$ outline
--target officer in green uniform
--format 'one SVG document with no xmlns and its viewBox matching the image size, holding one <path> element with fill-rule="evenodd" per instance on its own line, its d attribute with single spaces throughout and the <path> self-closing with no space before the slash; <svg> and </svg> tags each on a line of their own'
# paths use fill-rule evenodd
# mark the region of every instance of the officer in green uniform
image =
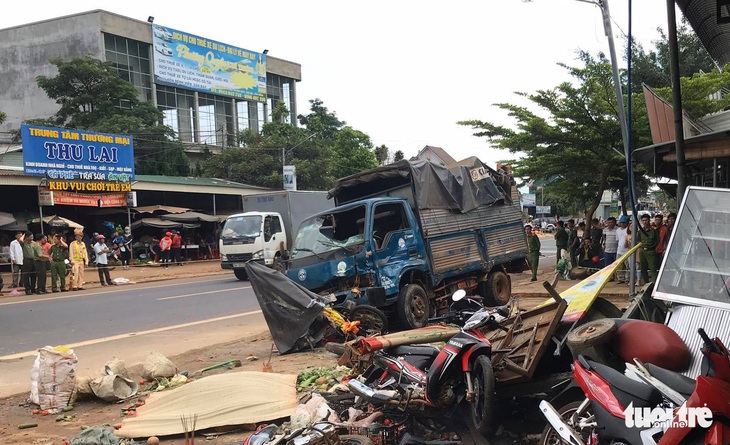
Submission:
<svg viewBox="0 0 730 445">
<path fill-rule="evenodd" d="M 654 230 L 650 224 L 651 219 L 648 214 L 641 215 L 641 222 L 643 230 L 639 230 L 638 236 L 642 246 L 640 256 L 640 270 L 643 278 L 652 282 L 656 281 L 658 269 L 655 249 L 658 243 L 659 237 L 658 231 Z"/>
<path fill-rule="evenodd" d="M 563 221 L 557 221 L 557 228 L 554 237 L 556 244 L 556 250 L 557 248 L 556 257 L 556 266 L 561 258 L 561 254 L 562 250 L 568 250 L 569 233 L 565 230 Z"/>
<path fill-rule="evenodd" d="M 568 232 L 569 230 L 568 239 L 568 244 L 569 252 L 571 260 L 571 263 L 574 267 L 577 263 L 576 261 L 577 259 L 576 251 L 580 244 L 580 238 L 579 240 L 577 229 L 575 225 L 575 221 L 571 218 L 568 222 Z"/>
<path fill-rule="evenodd" d="M 527 236 L 528 252 L 528 256 L 529 264 L 531 269 L 532 275 L 531 281 L 537 281 L 537 273 L 539 261 L 540 249 L 541 246 L 540 241 L 537 235 L 533 233 L 532 226 L 526 224 L 525 231 Z"/>
<path fill-rule="evenodd" d="M 23 287 L 24 287 L 26 295 L 36 294 L 36 280 L 37 276 L 35 268 L 35 263 L 36 257 L 32 232 L 26 230 L 23 238 L 22 247 L 24 260 L 22 268 Z"/>
<path fill-rule="evenodd" d="M 52 292 L 64 292 L 67 290 L 65 286 L 66 269 L 67 269 L 65 261 L 68 257 L 68 246 L 61 235 L 55 235 L 54 242 L 49 251 L 51 258 L 51 276 Z"/>
</svg>

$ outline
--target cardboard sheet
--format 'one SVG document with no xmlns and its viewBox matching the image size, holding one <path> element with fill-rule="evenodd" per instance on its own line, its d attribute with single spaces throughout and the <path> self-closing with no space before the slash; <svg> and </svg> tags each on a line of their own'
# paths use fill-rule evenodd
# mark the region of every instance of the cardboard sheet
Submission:
<svg viewBox="0 0 730 445">
<path fill-rule="evenodd" d="M 236 372 L 205 377 L 175 389 L 153 393 L 138 410 L 136 416 L 127 418 L 122 422 L 122 426 L 116 433 L 119 437 L 138 438 L 153 436 L 165 436 L 185 433 L 180 417 L 184 415 L 190 424 L 193 416 L 197 414 L 196 432 L 214 427 L 232 425 L 251 424 L 290 416 L 298 405 L 296 390 L 296 375 L 257 372 Z"/>
</svg>

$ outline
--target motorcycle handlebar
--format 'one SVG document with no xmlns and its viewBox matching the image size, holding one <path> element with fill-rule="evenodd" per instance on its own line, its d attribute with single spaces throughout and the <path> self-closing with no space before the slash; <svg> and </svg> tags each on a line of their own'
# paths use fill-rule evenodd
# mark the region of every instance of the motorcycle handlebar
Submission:
<svg viewBox="0 0 730 445">
<path fill-rule="evenodd" d="M 703 328 L 699 328 L 698 333 L 701 337 L 707 349 L 711 352 L 718 353 L 722 353 L 722 352 L 718 346 L 715 341 L 711 340 L 704 330 Z"/>
</svg>

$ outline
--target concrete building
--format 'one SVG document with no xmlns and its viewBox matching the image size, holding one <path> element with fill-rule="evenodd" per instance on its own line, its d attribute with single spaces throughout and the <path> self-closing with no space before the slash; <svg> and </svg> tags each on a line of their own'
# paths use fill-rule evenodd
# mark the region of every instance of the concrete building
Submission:
<svg viewBox="0 0 730 445">
<path fill-rule="evenodd" d="M 0 104 L 8 119 L 0 127 L 0 143 L 9 140 L 9 130 L 18 129 L 23 120 L 50 117 L 58 110 L 58 105 L 37 86 L 36 77 L 40 75 L 53 76 L 57 74 L 56 67 L 48 61 L 52 58 L 70 59 L 87 55 L 112 63 L 121 76 L 134 84 L 143 100 L 152 101 L 164 114 L 164 123 L 177 132 L 193 165 L 206 149 L 214 153 L 226 146 L 237 145 L 236 132 L 249 128 L 258 132 L 265 121 L 271 121 L 271 112 L 278 101 L 283 101 L 290 112 L 288 120 L 296 123 L 296 82 L 301 81 L 301 65 L 267 55 L 264 49 L 262 53 L 245 51 L 246 56 L 258 57 L 258 62 L 265 61 L 265 83 L 260 90 L 266 92 L 254 99 L 239 97 L 176 85 L 156 83 L 155 66 L 166 57 L 174 57 L 172 51 L 165 42 L 173 42 L 173 33 L 156 24 L 127 17 L 101 10 L 86 12 L 0 30 Z M 228 42 L 224 45 L 208 40 L 208 48 L 219 49 L 225 54 L 240 48 L 228 45 L 239 44 L 245 48 L 246 42 Z M 179 31 L 175 36 L 184 36 L 187 44 L 189 35 Z"/>
</svg>

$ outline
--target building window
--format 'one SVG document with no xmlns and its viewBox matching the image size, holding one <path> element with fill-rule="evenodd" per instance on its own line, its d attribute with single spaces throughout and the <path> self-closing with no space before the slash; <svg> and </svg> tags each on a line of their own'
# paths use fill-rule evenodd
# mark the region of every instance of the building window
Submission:
<svg viewBox="0 0 730 445">
<path fill-rule="evenodd" d="M 199 110 L 201 143 L 212 145 L 222 145 L 224 140 L 230 145 L 235 141 L 235 128 L 233 120 L 233 111 L 232 102 L 230 98 L 221 97 L 203 93 L 199 93 Z"/>
<path fill-rule="evenodd" d="M 195 131 L 195 126 L 196 122 L 195 118 L 194 95 L 193 91 L 172 87 L 162 86 L 158 86 L 156 91 L 158 108 L 162 111 L 164 116 L 163 123 L 174 130 L 181 141 L 186 142 L 198 142 Z"/>
<path fill-rule="evenodd" d="M 293 112 L 293 108 L 291 105 L 291 97 L 290 86 L 289 82 L 285 82 L 282 86 L 282 99 L 287 107 L 289 114 L 285 118 L 285 123 L 291 124 L 293 118 L 292 114 Z"/>
<path fill-rule="evenodd" d="M 152 97 L 152 83 L 150 65 L 150 58 L 149 54 L 150 48 L 149 44 L 126 38 L 104 33 L 105 59 L 114 66 L 122 79 L 126 80 L 134 84 L 138 91 L 141 100 L 146 101 L 151 101 Z M 123 108 L 126 105 L 120 103 Z"/>
</svg>

